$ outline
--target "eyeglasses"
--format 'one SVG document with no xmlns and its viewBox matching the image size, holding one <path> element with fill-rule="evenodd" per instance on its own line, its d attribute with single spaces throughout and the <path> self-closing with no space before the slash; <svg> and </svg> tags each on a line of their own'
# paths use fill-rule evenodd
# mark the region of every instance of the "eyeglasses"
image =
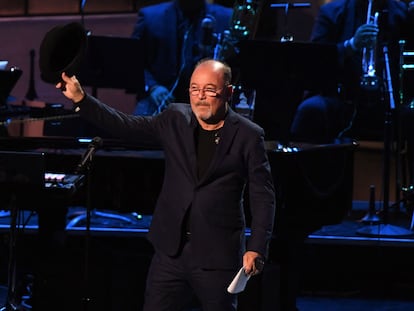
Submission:
<svg viewBox="0 0 414 311">
<path fill-rule="evenodd" d="M 211 97 L 218 97 L 220 94 L 218 92 L 224 89 L 222 88 L 218 89 L 210 88 L 201 89 L 201 88 L 192 87 L 188 89 L 191 96 L 198 96 L 202 91 L 206 96 Z"/>
</svg>

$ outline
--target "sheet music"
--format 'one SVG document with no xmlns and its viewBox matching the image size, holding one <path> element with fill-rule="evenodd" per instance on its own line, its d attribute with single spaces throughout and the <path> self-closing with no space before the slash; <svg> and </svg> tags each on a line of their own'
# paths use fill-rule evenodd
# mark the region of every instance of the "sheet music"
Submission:
<svg viewBox="0 0 414 311">
<path fill-rule="evenodd" d="M 250 278 L 250 275 L 246 275 L 245 271 L 243 266 L 238 272 L 228 287 L 227 290 L 229 293 L 236 294 L 241 292 L 245 289 L 247 282 Z"/>
</svg>

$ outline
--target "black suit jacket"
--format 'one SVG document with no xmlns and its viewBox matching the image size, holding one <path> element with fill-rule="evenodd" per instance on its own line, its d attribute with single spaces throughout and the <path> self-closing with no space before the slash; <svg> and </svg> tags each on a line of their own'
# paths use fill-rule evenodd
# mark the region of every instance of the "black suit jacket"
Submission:
<svg viewBox="0 0 414 311">
<path fill-rule="evenodd" d="M 362 66 L 361 53 L 356 53 L 351 57 L 345 57 L 345 52 L 344 41 L 351 38 L 355 33 L 356 29 L 362 24 L 366 23 L 366 9 L 361 7 L 356 0 L 337 0 L 321 6 L 320 10 L 316 19 L 311 37 L 311 41 L 316 42 L 333 44 L 337 44 L 339 59 L 340 77 L 348 92 L 355 93 L 359 88 L 359 84 L 362 71 Z M 385 0 L 379 19 L 379 26 L 380 30 L 377 47 L 378 65 L 377 71 L 379 76 L 382 76 L 381 71 L 383 67 L 382 61 L 383 57 L 382 48 L 385 43 L 388 45 L 393 76 L 394 88 L 398 87 L 399 40 L 402 38 L 409 40 L 413 38 L 414 34 L 413 30 L 414 24 L 413 11 L 409 12 L 406 4 L 401 1 L 389 0 Z M 356 11 L 361 10 L 362 20 L 356 18 Z"/>
<path fill-rule="evenodd" d="M 149 237 L 156 251 L 172 256 L 177 254 L 182 238 L 182 227 L 186 212 L 191 206 L 191 236 L 194 262 L 208 268 L 236 269 L 240 267 L 243 253 L 246 249 L 245 232 L 246 223 L 243 205 L 243 193 L 247 185 L 249 193 L 249 204 L 251 211 L 251 235 L 248 239 L 247 250 L 255 251 L 265 256 L 272 233 L 275 208 L 275 197 L 271 171 L 264 145 L 264 132 L 259 126 L 231 110 L 227 114 L 215 155 L 204 177 L 197 178 L 197 158 L 194 138 L 197 121 L 188 104 L 173 104 L 164 112 L 154 117 L 131 116 L 114 110 L 88 95 L 79 105 L 81 115 L 98 126 L 109 130 L 116 136 L 139 142 L 158 143 L 165 151 L 165 173 L 163 186 L 154 211 Z"/>
</svg>

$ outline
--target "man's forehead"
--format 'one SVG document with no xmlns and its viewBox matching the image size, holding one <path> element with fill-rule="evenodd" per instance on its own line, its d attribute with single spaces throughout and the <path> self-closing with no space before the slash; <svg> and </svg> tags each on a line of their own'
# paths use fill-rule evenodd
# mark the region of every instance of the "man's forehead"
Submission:
<svg viewBox="0 0 414 311">
<path fill-rule="evenodd" d="M 223 66 L 220 62 L 212 60 L 208 60 L 198 65 L 199 68 L 208 68 L 212 71 L 220 71 L 223 67 Z"/>
<path fill-rule="evenodd" d="M 217 82 L 222 79 L 223 75 L 223 71 L 218 67 L 212 64 L 208 65 L 201 64 L 195 69 L 191 78 L 191 82 L 195 81 L 196 80 L 206 80 L 217 81 Z"/>
</svg>

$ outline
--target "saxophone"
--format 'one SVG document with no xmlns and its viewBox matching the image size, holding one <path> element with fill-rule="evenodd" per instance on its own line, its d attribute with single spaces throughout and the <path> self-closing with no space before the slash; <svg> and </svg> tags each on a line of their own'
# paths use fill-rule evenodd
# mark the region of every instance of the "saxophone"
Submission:
<svg viewBox="0 0 414 311">
<path fill-rule="evenodd" d="M 230 28 L 226 30 L 221 34 L 217 34 L 217 43 L 214 49 L 214 54 L 212 58 L 223 61 L 231 59 L 239 54 L 238 43 L 243 40 L 254 39 L 260 15 L 264 0 L 236 0 L 233 6 L 233 13 L 231 21 Z M 235 110 L 249 119 L 253 118 L 254 107 L 256 96 L 256 90 L 248 89 L 243 86 L 240 81 L 240 77 L 238 75 L 233 77 L 233 87 L 232 106 Z"/>
<path fill-rule="evenodd" d="M 254 39 L 256 32 L 259 19 L 264 0 L 235 0 L 233 7 L 233 12 L 230 27 L 221 34 L 217 34 L 217 42 L 214 51 L 213 59 L 222 60 L 228 59 L 238 54 L 237 44 L 242 40 L 250 39 Z"/>
<path fill-rule="evenodd" d="M 235 0 L 233 7 L 233 11 L 230 28 L 222 33 L 217 35 L 217 43 L 214 49 L 214 53 L 213 58 L 222 61 L 230 59 L 240 54 L 237 45 L 242 40 L 254 39 L 256 34 L 258 23 L 264 0 Z M 252 120 L 254 109 L 256 91 L 252 89 L 246 89 L 239 80 L 239 76 L 233 77 L 233 88 L 232 105 L 236 111 L 248 118 Z"/>
</svg>

